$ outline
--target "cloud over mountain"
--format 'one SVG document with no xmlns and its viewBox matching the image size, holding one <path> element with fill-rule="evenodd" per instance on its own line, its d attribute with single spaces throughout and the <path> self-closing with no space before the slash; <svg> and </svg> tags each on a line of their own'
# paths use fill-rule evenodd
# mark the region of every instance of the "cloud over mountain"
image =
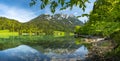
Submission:
<svg viewBox="0 0 120 61">
<path fill-rule="evenodd" d="M 4 4 L 0 4 L 0 8 L 1 7 L 0 9 L 1 13 L 0 11 L 0 16 L 14 19 L 19 20 L 21 22 L 25 22 L 30 20 L 31 19 L 36 17 L 38 15 L 35 15 L 35 13 L 29 10 L 17 7 L 12 7 Z"/>
</svg>

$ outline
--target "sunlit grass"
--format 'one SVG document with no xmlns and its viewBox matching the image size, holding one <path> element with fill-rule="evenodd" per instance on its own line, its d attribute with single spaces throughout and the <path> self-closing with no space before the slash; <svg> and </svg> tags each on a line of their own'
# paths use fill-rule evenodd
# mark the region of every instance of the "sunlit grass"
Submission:
<svg viewBox="0 0 120 61">
<path fill-rule="evenodd" d="M 11 32 L 8 30 L 0 30 L 0 38 L 9 38 L 11 36 L 18 36 L 20 34 L 17 32 Z"/>
</svg>

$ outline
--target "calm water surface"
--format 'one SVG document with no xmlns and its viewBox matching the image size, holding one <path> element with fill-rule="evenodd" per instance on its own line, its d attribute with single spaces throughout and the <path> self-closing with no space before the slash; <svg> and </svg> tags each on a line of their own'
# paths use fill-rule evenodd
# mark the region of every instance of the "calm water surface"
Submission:
<svg viewBox="0 0 120 61">
<path fill-rule="evenodd" d="M 0 39 L 0 50 L 1 48 L 0 55 L 0 61 L 59 61 L 57 60 L 64 61 L 62 60 L 67 61 L 72 61 L 70 60 L 76 61 L 78 59 L 84 59 L 86 54 L 88 53 L 88 52 L 87 48 L 83 45 L 79 44 L 76 43 L 76 39 L 75 38 L 71 36 L 70 38 L 70 36 L 62 37 L 45 36 L 15 36 L 17 37 L 1 38 Z"/>
</svg>

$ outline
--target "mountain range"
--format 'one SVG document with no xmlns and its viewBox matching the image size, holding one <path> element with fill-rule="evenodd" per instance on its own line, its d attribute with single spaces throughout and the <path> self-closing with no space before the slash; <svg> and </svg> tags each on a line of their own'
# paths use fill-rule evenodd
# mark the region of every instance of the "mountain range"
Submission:
<svg viewBox="0 0 120 61">
<path fill-rule="evenodd" d="M 0 30 L 4 30 L 7 29 L 11 31 L 16 31 L 20 33 L 23 32 L 36 32 L 36 31 L 40 32 L 51 33 L 53 31 L 59 31 L 70 32 L 74 32 L 75 25 L 76 26 L 83 25 L 83 22 L 82 22 L 77 18 L 73 15 L 61 14 L 50 15 L 46 14 L 43 14 L 33 19 L 28 22 L 22 23 L 17 21 L 17 20 L 5 18 L 6 17 L 0 17 L 0 23 L 1 27 L 0 25 Z"/>
</svg>

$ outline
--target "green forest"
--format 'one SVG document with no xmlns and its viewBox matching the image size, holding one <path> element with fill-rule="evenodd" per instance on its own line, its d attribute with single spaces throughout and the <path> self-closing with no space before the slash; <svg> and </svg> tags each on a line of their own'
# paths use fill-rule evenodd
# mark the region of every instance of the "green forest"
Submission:
<svg viewBox="0 0 120 61">
<path fill-rule="evenodd" d="M 120 37 L 119 39 L 120 35 L 120 10 L 119 12 L 120 8 L 120 1 L 118 0 L 97 0 L 94 4 L 93 10 L 91 11 L 89 15 L 89 19 L 85 24 L 85 25 L 81 27 L 78 29 L 77 28 L 77 33 L 87 35 L 97 36 L 110 38 L 114 43 L 112 43 L 116 46 L 115 47 L 112 51 L 107 54 L 108 57 L 111 57 L 110 61 L 111 60 L 115 61 L 119 60 L 120 54 L 120 43 L 119 45 L 120 41 Z"/>
</svg>

